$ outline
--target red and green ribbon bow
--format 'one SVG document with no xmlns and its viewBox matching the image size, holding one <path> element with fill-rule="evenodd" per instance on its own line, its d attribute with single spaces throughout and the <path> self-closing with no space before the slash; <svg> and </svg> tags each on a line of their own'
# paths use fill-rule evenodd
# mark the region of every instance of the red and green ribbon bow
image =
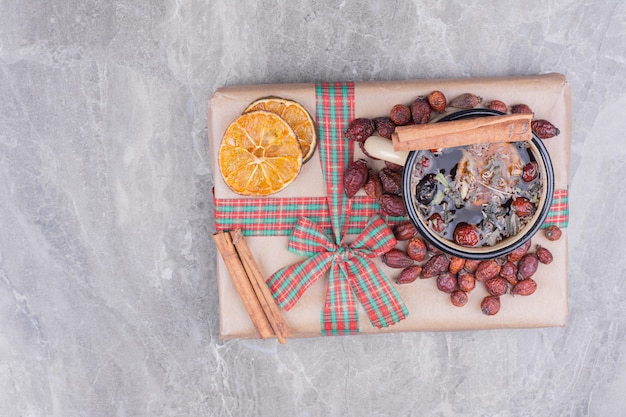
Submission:
<svg viewBox="0 0 626 417">
<path fill-rule="evenodd" d="M 359 332 L 356 297 L 363 306 L 372 324 L 379 328 L 394 324 L 406 317 L 408 312 L 401 299 L 372 259 L 385 253 L 395 246 L 396 240 L 384 220 L 379 216 L 374 216 L 353 243 L 346 245 L 338 245 L 314 223 L 306 218 L 301 218 L 292 234 L 288 250 L 309 259 L 277 271 L 268 281 L 271 290 L 280 306 L 288 310 L 295 304 L 309 287 L 327 272 L 330 271 L 325 302 L 321 318 L 322 334 L 349 334 Z"/>
<path fill-rule="evenodd" d="M 327 200 L 333 237 L 327 235 L 321 227 L 306 217 L 301 217 L 291 235 L 288 250 L 308 258 L 298 263 L 279 270 L 268 279 L 269 287 L 280 306 L 288 310 L 295 304 L 309 287 L 322 276 L 329 272 L 325 303 L 321 315 L 322 333 L 331 335 L 359 333 L 358 308 L 355 297 L 361 302 L 372 324 L 380 329 L 396 323 L 408 316 L 408 311 L 399 295 L 373 260 L 395 246 L 396 240 L 385 221 L 378 214 L 372 217 L 355 240 L 349 244 L 345 243 L 345 234 L 351 210 L 351 202 L 343 191 L 343 175 L 347 164 L 352 158 L 353 144 L 343 138 L 343 132 L 354 115 L 354 83 L 325 83 L 316 85 L 316 110 L 320 158 L 327 188 Z"/>
</svg>

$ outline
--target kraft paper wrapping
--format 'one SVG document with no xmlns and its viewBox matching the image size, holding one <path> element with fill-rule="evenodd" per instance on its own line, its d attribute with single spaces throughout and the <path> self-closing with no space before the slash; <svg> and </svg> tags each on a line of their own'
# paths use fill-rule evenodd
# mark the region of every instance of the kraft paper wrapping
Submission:
<svg viewBox="0 0 626 417">
<path fill-rule="evenodd" d="M 533 245 L 539 244 L 550 249 L 554 256 L 554 261 L 548 265 L 541 264 L 535 276 L 538 286 L 537 291 L 529 297 L 505 295 L 501 297 L 501 310 L 496 316 L 485 316 L 480 309 L 480 302 L 487 293 L 480 282 L 470 295 L 468 304 L 461 308 L 455 307 L 449 302 L 449 295 L 438 290 L 434 279 L 425 279 L 402 285 L 394 284 L 409 310 L 408 318 L 393 326 L 382 329 L 374 328 L 361 308 L 359 312 L 360 330 L 363 334 L 395 332 L 470 330 L 502 328 L 530 328 L 564 326 L 568 315 L 567 272 L 568 268 L 567 229 L 564 227 L 561 239 L 555 242 L 546 241 L 541 231 L 533 237 Z M 562 74 L 546 74 L 536 76 L 365 82 L 355 82 L 355 117 L 375 117 L 387 115 L 392 106 L 399 103 L 411 103 L 418 95 L 425 95 L 435 89 L 443 91 L 449 99 L 466 92 L 480 95 L 485 103 L 494 99 L 502 100 L 509 105 L 525 103 L 533 109 L 536 119 L 548 119 L 560 129 L 560 135 L 544 141 L 552 159 L 555 173 L 555 191 L 568 189 L 571 136 L 571 97 L 568 82 Z M 297 101 L 315 115 L 315 84 L 268 84 L 228 87 L 217 90 L 210 99 L 208 113 L 208 132 L 214 183 L 215 198 L 232 199 L 243 198 L 230 190 L 223 181 L 217 162 L 217 151 L 224 132 L 229 124 L 254 100 L 265 96 L 277 96 Z M 217 256 L 217 279 L 219 295 L 220 337 L 224 339 L 243 338 L 258 338 L 257 334 L 233 285 L 222 259 Z M 309 337 L 320 336 L 320 315 L 324 301 L 327 280 L 323 277 L 314 284 L 291 310 L 283 313 L 295 337 Z M 303 260 L 287 250 L 288 236 L 264 237 L 246 237 L 264 276 L 268 277 L 278 269 Z M 326 193 L 318 151 L 304 166 L 298 178 L 284 190 L 271 197 L 325 197 Z M 381 268 L 393 283 L 399 271 L 387 267 L 377 260 Z M 356 146 L 354 158 L 363 156 Z"/>
</svg>

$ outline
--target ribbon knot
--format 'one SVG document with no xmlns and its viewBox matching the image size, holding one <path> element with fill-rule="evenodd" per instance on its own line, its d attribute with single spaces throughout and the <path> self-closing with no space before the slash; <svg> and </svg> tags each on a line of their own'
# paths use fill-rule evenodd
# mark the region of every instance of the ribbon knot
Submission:
<svg viewBox="0 0 626 417">
<path fill-rule="evenodd" d="M 337 263 L 338 262 L 345 262 L 349 261 L 352 256 L 352 252 L 349 246 L 343 245 L 342 245 L 337 249 L 335 257 Z"/>
<path fill-rule="evenodd" d="M 359 300 L 373 325 L 380 328 L 394 324 L 406 317 L 408 312 L 396 291 L 372 260 L 393 248 L 397 242 L 390 229 L 382 218 L 377 215 L 372 217 L 363 230 L 352 243 L 338 245 L 316 224 L 306 217 L 301 218 L 294 229 L 290 239 L 288 249 L 292 252 L 309 258 L 277 271 L 268 279 L 268 284 L 279 305 L 287 310 L 291 309 L 310 286 L 330 270 L 325 304 L 322 313 L 322 332 L 326 334 L 355 333 L 359 332 L 357 305 L 354 297 Z"/>
</svg>

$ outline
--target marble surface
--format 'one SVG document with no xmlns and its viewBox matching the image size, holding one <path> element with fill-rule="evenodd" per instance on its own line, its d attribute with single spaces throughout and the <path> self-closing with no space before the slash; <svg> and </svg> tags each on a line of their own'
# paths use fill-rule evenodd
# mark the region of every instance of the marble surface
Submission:
<svg viewBox="0 0 626 417">
<path fill-rule="evenodd" d="M 626 2 L 612 0 L 601 3 L 550 0 L 521 2 L 331 1 L 70 0 L 62 2 L 4 0 L 0 2 L 0 315 L 0 416 L 387 416 L 621 416 L 626 408 L 626 385 L 625 228 L 619 214 L 626 204 L 621 177 L 626 166 L 624 141 L 626 96 Z M 573 139 L 571 168 L 569 320 L 565 328 L 443 333 L 419 333 L 292 340 L 283 346 L 274 341 L 221 341 L 219 337 L 211 193 L 212 175 L 207 146 L 207 99 L 216 88 L 235 84 L 521 75 L 560 71 L 568 77 L 573 93 Z"/>
</svg>

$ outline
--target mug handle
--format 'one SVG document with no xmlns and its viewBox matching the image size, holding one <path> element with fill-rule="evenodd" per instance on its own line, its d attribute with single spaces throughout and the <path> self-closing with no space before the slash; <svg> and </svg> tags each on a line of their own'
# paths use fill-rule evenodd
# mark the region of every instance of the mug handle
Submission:
<svg viewBox="0 0 626 417">
<path fill-rule="evenodd" d="M 409 151 L 394 151 L 392 141 L 388 139 L 378 136 L 369 136 L 364 143 L 365 150 L 371 155 L 379 159 L 399 165 L 404 166 L 409 155 Z"/>
</svg>

